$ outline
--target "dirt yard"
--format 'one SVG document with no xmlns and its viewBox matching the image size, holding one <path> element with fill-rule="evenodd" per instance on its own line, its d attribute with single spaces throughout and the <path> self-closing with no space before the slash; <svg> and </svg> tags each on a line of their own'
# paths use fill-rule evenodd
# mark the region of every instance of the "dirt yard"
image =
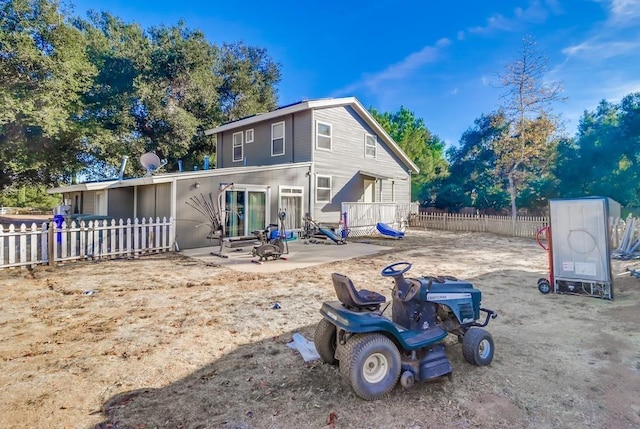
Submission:
<svg viewBox="0 0 640 429">
<path fill-rule="evenodd" d="M 1 271 L 0 330 L 0 428 L 245 428 L 635 428 L 640 427 L 640 281 L 624 271 L 628 267 L 637 267 L 640 263 L 613 261 L 615 301 L 564 295 L 540 295 L 535 282 L 546 273 L 547 257 L 534 241 L 479 234 L 411 230 L 402 241 L 378 240 L 395 249 L 369 257 L 274 274 L 245 274 L 175 254 L 105 262 L 70 263 L 59 267 Z M 413 262 L 413 276 L 445 274 L 472 281 L 483 293 L 483 306 L 496 310 L 500 316 L 487 327 L 494 337 L 497 354 L 489 367 L 475 367 L 466 363 L 455 339 L 447 340 L 447 353 L 454 368 L 454 379 L 415 385 L 410 391 L 397 386 L 387 398 L 369 403 L 358 398 L 341 378 L 336 368 L 319 362 L 305 363 L 298 352 L 285 346 L 297 331 L 312 340 L 322 301 L 335 299 L 329 274 L 338 271 L 351 277 L 355 284 L 391 296 L 392 281 L 380 276 L 380 270 L 390 263 L 404 260 Z"/>
</svg>

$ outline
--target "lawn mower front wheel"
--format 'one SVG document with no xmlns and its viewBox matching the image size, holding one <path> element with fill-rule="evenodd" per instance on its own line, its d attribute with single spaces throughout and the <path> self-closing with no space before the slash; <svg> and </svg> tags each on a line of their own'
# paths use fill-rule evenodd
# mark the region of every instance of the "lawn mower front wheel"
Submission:
<svg viewBox="0 0 640 429">
<path fill-rule="evenodd" d="M 338 364 L 338 360 L 335 358 L 337 334 L 336 326 L 326 319 L 322 319 L 316 327 L 314 337 L 314 343 L 317 351 L 321 358 L 327 363 L 333 365 Z"/>
<path fill-rule="evenodd" d="M 482 328 L 470 328 L 465 334 L 463 338 L 462 349 L 465 360 L 471 364 L 478 366 L 485 366 L 490 364 L 493 358 L 494 352 L 494 343 L 491 334 Z"/>
<path fill-rule="evenodd" d="M 401 365 L 401 356 L 396 346 L 387 336 L 377 333 L 355 335 L 348 340 L 341 355 L 340 367 L 342 375 L 349 380 L 353 389 L 357 395 L 366 400 L 373 400 L 381 398 L 392 390 L 400 377 Z"/>
</svg>

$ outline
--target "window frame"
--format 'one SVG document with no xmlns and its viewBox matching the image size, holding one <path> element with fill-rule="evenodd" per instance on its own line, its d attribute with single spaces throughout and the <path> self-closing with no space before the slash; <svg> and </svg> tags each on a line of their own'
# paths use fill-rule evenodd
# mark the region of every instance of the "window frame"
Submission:
<svg viewBox="0 0 640 429">
<path fill-rule="evenodd" d="M 318 174 L 316 175 L 315 186 L 315 202 L 318 203 L 330 203 L 331 201 L 332 195 L 332 176 L 328 175 L 324 175 Z M 318 198 L 318 191 L 320 190 L 328 190 L 329 192 L 329 196 L 327 200 L 322 200 Z M 327 187 L 320 187 L 318 184 L 318 180 L 321 178 L 328 178 L 329 180 L 329 186 Z"/>
<path fill-rule="evenodd" d="M 285 121 L 279 121 L 281 122 L 272 123 L 271 126 L 271 155 L 272 157 L 285 155 L 286 150 L 285 149 L 285 136 L 286 134 Z M 274 153 L 274 141 L 280 139 L 282 139 L 282 153 Z M 283 126 L 282 127 L 282 136 L 280 137 L 274 138 L 274 127 L 278 126 L 279 125 Z"/>
<path fill-rule="evenodd" d="M 236 132 L 232 134 L 232 162 L 242 162 L 244 158 L 244 134 L 241 130 L 240 132 Z M 236 157 L 236 151 L 235 151 L 237 147 L 240 147 L 240 157 L 238 160 Z M 240 136 L 240 143 L 238 146 L 236 143 L 236 136 Z"/>
<path fill-rule="evenodd" d="M 374 158 L 374 160 L 377 156 L 377 136 L 373 134 L 365 133 L 364 140 L 364 157 L 367 158 Z M 367 149 L 372 147 L 373 149 L 373 155 L 369 155 L 367 152 Z M 369 136 L 373 138 L 373 145 L 368 144 L 368 140 Z"/>
<path fill-rule="evenodd" d="M 253 143 L 254 141 L 255 133 L 253 128 L 245 131 L 245 143 Z M 249 139 L 249 134 L 252 137 L 250 138 Z"/>
<path fill-rule="evenodd" d="M 332 124 L 326 122 L 320 121 L 316 121 L 316 149 L 321 150 L 332 152 L 332 142 L 333 128 Z M 318 136 L 327 137 L 328 137 L 329 141 L 329 146 L 328 148 L 324 147 L 320 147 L 318 143 L 319 140 Z M 319 126 L 321 125 L 328 126 L 329 128 L 330 133 L 328 136 L 323 134 L 319 134 Z"/>
</svg>

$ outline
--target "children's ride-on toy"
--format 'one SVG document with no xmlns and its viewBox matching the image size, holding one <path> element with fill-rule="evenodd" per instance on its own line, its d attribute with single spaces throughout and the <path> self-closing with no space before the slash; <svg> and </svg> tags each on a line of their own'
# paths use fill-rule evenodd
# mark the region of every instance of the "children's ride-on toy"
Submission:
<svg viewBox="0 0 640 429">
<path fill-rule="evenodd" d="M 494 311 L 481 308 L 481 292 L 468 282 L 460 281 L 451 276 L 435 277 L 405 278 L 404 274 L 413 266 L 408 262 L 398 262 L 383 268 L 381 275 L 394 278 L 392 320 L 382 315 L 387 306 L 380 310 L 386 299 L 380 294 L 366 290 L 357 290 L 349 277 L 336 273 L 331 274 L 338 301 L 324 302 L 320 311 L 323 317 L 316 328 L 314 340 L 317 351 L 325 362 L 339 366 L 340 374 L 349 381 L 356 394 L 366 400 L 378 399 L 392 390 L 399 379 L 403 387 L 410 388 L 415 380 L 424 381 L 451 374 L 452 370 L 442 342 L 448 334 L 456 335 L 462 344 L 462 353 L 467 362 L 479 366 L 490 365 L 494 354 L 494 344 L 491 334 L 483 329 L 497 315 Z M 481 312 L 486 314 L 484 321 L 479 323 Z"/>
</svg>

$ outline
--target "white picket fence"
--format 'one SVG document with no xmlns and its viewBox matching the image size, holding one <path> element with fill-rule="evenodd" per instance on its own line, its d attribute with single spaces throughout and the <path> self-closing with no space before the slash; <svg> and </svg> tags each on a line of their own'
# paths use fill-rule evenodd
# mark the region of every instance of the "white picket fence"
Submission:
<svg viewBox="0 0 640 429">
<path fill-rule="evenodd" d="M 173 218 L 165 218 L 124 220 L 100 220 L 67 224 L 63 222 L 59 228 L 54 222 L 45 222 L 39 226 L 34 223 L 28 228 L 24 223 L 18 228 L 11 224 L 7 229 L 0 226 L 0 268 L 33 266 L 41 264 L 54 265 L 59 262 L 76 260 L 126 257 L 137 257 L 144 254 L 170 251 L 174 246 L 170 238 L 175 236 L 174 231 L 175 226 Z"/>
</svg>

